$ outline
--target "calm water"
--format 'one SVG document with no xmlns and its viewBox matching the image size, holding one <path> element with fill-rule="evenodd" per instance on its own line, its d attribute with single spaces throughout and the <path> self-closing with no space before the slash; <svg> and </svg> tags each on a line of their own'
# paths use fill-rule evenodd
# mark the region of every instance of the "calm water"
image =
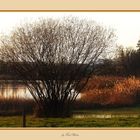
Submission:
<svg viewBox="0 0 140 140">
<path fill-rule="evenodd" d="M 0 81 L 0 97 L 12 97 L 17 98 L 15 97 L 22 98 L 32 98 L 31 94 L 30 94 L 28 89 L 22 84 L 22 81 L 17 82 L 10 80 L 6 82 L 1 80 Z M 80 98 L 81 97 L 80 93 L 77 98 Z M 73 93 L 73 90 L 72 91 Z"/>
<path fill-rule="evenodd" d="M 9 97 L 7 98 L 12 97 L 27 98 L 31 98 L 31 96 L 27 88 L 20 82 L 18 83 L 19 82 L 7 81 L 9 82 L 0 81 L 0 97 Z"/>
<path fill-rule="evenodd" d="M 139 117 L 139 114 L 131 114 L 127 115 L 123 114 L 125 115 L 119 114 L 114 115 L 110 114 L 89 114 L 91 115 L 83 114 L 79 114 L 72 116 L 75 118 L 129 118 L 130 117 L 135 118 Z"/>
</svg>

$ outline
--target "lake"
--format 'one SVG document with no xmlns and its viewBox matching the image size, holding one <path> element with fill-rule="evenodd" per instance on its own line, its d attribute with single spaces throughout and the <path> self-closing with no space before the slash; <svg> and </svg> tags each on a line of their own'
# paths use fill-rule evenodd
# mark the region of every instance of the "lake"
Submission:
<svg viewBox="0 0 140 140">
<path fill-rule="evenodd" d="M 77 114 L 72 117 L 74 118 L 80 118 L 78 119 L 83 118 L 104 118 L 102 119 L 107 118 L 131 118 L 129 117 L 134 118 L 138 118 L 139 116 L 139 114 Z"/>
<path fill-rule="evenodd" d="M 23 82 L 19 80 L 18 82 L 13 80 L 3 81 L 5 80 L 0 80 L 0 97 L 4 97 L 9 98 L 13 97 L 14 98 L 32 98 L 32 97 L 28 89 L 23 83 Z M 81 97 L 81 95 L 80 93 L 77 97 L 77 99 Z M 72 92 L 73 94 L 73 89 Z"/>
<path fill-rule="evenodd" d="M 1 80 L 0 83 L 0 97 L 4 97 L 9 98 L 13 97 L 14 98 L 32 98 L 32 97 L 29 92 L 27 88 L 25 87 L 21 81 L 17 82 L 11 80 L 5 81 Z"/>
</svg>

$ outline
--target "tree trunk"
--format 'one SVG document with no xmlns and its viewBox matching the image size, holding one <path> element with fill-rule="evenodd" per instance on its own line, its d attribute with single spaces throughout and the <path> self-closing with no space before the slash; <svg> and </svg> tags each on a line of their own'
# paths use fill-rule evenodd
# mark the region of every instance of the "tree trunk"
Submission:
<svg viewBox="0 0 140 140">
<path fill-rule="evenodd" d="M 43 105 L 43 109 L 42 110 L 38 109 L 37 110 L 35 113 L 36 113 L 36 116 L 41 117 L 51 117 L 55 118 L 64 117 L 70 117 L 72 114 L 71 110 L 71 106 L 70 103 L 63 103 L 59 101 L 51 101 L 53 102 L 48 102 Z"/>
</svg>

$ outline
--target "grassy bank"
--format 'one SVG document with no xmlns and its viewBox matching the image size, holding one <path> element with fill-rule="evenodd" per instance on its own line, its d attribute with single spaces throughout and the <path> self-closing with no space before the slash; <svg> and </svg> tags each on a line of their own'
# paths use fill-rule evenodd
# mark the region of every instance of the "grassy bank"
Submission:
<svg viewBox="0 0 140 140">
<path fill-rule="evenodd" d="M 83 110 L 75 111 L 73 117 L 70 118 L 37 118 L 31 115 L 27 115 L 26 119 L 27 119 L 26 125 L 28 126 L 26 127 L 140 127 L 140 107 L 138 106 L 139 107 L 124 108 L 108 109 L 90 110 Z M 22 116 L 9 116 L 11 117 L 5 116 L 1 116 L 0 119 L 0 127 L 22 127 Z M 98 115 L 117 115 L 111 118 L 99 118 L 90 116 L 91 114 Z M 83 113 L 85 117 L 83 118 L 78 118 L 74 117 L 76 115 L 83 115 Z M 128 117 L 118 116 L 120 115 L 125 115 Z M 135 117 L 131 117 L 131 115 L 138 115 Z"/>
<path fill-rule="evenodd" d="M 60 118 L 54 119 L 56 118 L 45 118 L 47 119 L 41 118 L 35 118 L 32 116 L 27 116 L 27 127 L 140 127 L 140 118 L 130 118 L 132 117 L 126 118 L 103 118 L 105 119 L 99 118 L 88 118 L 80 119 L 72 118 L 68 118 L 62 119 L 64 118 Z M 18 116 L 15 116 L 11 117 L 0 117 L 0 127 L 22 127 L 22 118 Z"/>
</svg>

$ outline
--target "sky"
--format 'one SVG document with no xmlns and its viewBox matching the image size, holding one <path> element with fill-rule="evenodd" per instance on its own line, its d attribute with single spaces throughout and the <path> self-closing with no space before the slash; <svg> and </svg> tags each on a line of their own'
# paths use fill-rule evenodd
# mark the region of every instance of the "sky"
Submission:
<svg viewBox="0 0 140 140">
<path fill-rule="evenodd" d="M 74 16 L 78 17 L 82 19 L 92 20 L 95 21 L 101 25 L 102 25 L 108 28 L 113 28 L 117 37 L 117 43 L 118 45 L 122 45 L 125 47 L 134 47 L 136 46 L 138 41 L 140 38 L 140 12 L 0 12 L 0 35 L 4 34 L 7 35 L 18 26 L 22 25 L 22 24 L 34 21 L 40 18 L 45 18 L 49 17 L 54 18 L 60 18 L 70 16 Z"/>
</svg>

